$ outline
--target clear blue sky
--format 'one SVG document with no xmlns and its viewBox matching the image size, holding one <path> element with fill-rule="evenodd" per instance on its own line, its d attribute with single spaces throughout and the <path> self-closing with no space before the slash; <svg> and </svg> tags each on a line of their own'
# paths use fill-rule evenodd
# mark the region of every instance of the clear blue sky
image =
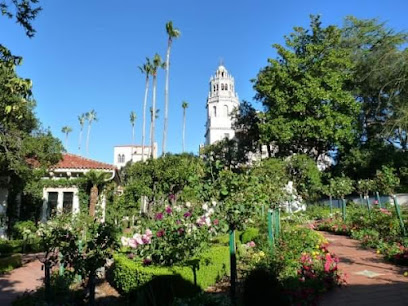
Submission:
<svg viewBox="0 0 408 306">
<path fill-rule="evenodd" d="M 64 139 L 60 129 L 67 124 L 75 130 L 70 134 L 68 150 L 73 153 L 77 153 L 79 126 L 77 115 L 95 108 L 99 118 L 92 126 L 89 157 L 109 163 L 113 163 L 113 146 L 131 143 L 130 111 L 135 110 L 138 116 L 136 127 L 136 142 L 141 144 L 142 108 L 144 89 L 144 79 L 137 67 L 143 63 L 146 56 L 152 57 L 156 51 L 164 58 L 167 44 L 165 23 L 171 19 L 183 35 L 173 43 L 171 59 L 168 151 L 181 152 L 182 111 L 181 103 L 184 99 L 190 103 L 187 112 L 186 144 L 188 151 L 197 153 L 199 144 L 204 142 L 206 114 L 205 110 L 209 78 L 215 72 L 220 58 L 224 59 L 225 66 L 235 78 L 237 91 L 241 100 L 252 101 L 254 94 L 250 81 L 266 63 L 268 57 L 276 57 L 271 44 L 282 43 L 284 35 L 289 34 L 294 26 L 308 26 L 310 14 L 320 14 L 324 24 L 341 24 L 344 16 L 351 15 L 361 18 L 379 18 L 398 31 L 408 30 L 408 4 L 406 0 L 395 1 L 391 0 L 295 1 L 253 0 L 195 1 L 77 0 L 42 0 L 43 10 L 34 23 L 37 33 L 33 39 L 26 38 L 23 28 L 0 16 L 1 41 L 16 54 L 24 56 L 23 66 L 17 69 L 20 75 L 32 79 L 34 95 L 38 103 L 36 111 L 44 127 L 49 127 L 54 135 Z M 158 106 L 161 110 L 155 137 L 161 145 L 164 96 L 164 72 L 158 78 Z"/>
</svg>

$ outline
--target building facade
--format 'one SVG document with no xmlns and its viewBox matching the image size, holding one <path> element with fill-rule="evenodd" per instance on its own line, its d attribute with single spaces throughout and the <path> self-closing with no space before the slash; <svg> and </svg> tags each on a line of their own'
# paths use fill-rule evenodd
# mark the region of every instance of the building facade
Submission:
<svg viewBox="0 0 408 306">
<path fill-rule="evenodd" d="M 129 161 L 134 162 L 145 160 L 151 157 L 151 146 L 144 146 L 144 160 L 142 157 L 142 145 L 122 145 L 114 147 L 114 165 L 119 169 L 125 166 Z M 154 143 L 153 158 L 157 158 L 157 143 Z"/>
<path fill-rule="evenodd" d="M 205 139 L 205 145 L 209 145 L 225 138 L 231 139 L 235 136 L 235 132 L 233 126 L 232 112 L 236 109 L 238 109 L 240 104 L 238 96 L 235 90 L 235 83 L 234 79 L 223 65 L 219 65 L 218 69 L 216 70 L 215 75 L 211 76 L 209 84 L 210 87 L 206 105 L 207 113 L 207 117 Z"/>
</svg>

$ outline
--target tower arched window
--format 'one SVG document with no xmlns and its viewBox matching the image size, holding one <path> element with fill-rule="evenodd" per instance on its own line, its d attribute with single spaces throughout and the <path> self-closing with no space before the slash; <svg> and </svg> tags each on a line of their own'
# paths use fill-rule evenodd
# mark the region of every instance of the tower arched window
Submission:
<svg viewBox="0 0 408 306">
<path fill-rule="evenodd" d="M 215 118 L 217 115 L 217 111 L 216 106 L 213 106 L 213 114 Z"/>
<path fill-rule="evenodd" d="M 226 105 L 224 105 L 224 115 L 226 116 L 230 115 L 229 114 L 228 106 Z"/>
<path fill-rule="evenodd" d="M 225 90 L 228 90 L 228 84 L 225 84 Z"/>
<path fill-rule="evenodd" d="M 117 162 L 120 163 L 121 163 L 121 154 L 118 154 Z"/>
<path fill-rule="evenodd" d="M 221 86 L 221 90 L 224 90 L 224 84 L 222 82 Z"/>
<path fill-rule="evenodd" d="M 125 161 L 125 156 L 126 155 L 122 154 L 122 163 L 126 162 Z"/>
<path fill-rule="evenodd" d="M 224 72 L 223 73 L 222 71 L 221 76 L 224 77 Z"/>
<path fill-rule="evenodd" d="M 216 89 L 218 92 L 219 88 L 219 85 L 217 83 L 216 85 Z"/>
</svg>

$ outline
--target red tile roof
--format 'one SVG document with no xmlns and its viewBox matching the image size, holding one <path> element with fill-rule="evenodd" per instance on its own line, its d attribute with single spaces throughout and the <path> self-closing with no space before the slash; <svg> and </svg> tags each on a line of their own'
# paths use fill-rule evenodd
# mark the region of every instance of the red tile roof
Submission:
<svg viewBox="0 0 408 306">
<path fill-rule="evenodd" d="M 63 153 L 62 156 L 62 160 L 52 167 L 52 169 L 99 169 L 114 170 L 117 168 L 113 165 L 109 164 L 100 162 L 69 153 Z"/>
</svg>

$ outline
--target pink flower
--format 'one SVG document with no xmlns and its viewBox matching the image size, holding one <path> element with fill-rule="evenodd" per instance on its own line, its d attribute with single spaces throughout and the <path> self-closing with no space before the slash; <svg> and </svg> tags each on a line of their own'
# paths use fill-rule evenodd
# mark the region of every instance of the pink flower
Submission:
<svg viewBox="0 0 408 306">
<path fill-rule="evenodd" d="M 167 214 L 171 214 L 172 212 L 172 208 L 168 206 L 168 208 L 167 206 L 165 210 Z"/>
<path fill-rule="evenodd" d="M 164 236 L 165 232 L 163 229 L 161 230 L 159 230 L 156 234 L 157 238 L 158 236 L 159 238 Z"/>
<path fill-rule="evenodd" d="M 128 244 L 129 242 L 129 246 L 132 248 L 136 248 L 138 244 L 137 243 L 135 239 L 131 238 L 130 238 Z"/>
<path fill-rule="evenodd" d="M 184 228 L 180 227 L 178 230 L 178 232 L 181 236 L 182 232 L 183 234 L 185 230 L 184 229 Z"/>
<path fill-rule="evenodd" d="M 387 215 L 391 215 L 391 212 L 388 210 L 384 208 L 380 208 L 380 212 Z"/>
<path fill-rule="evenodd" d="M 189 211 L 185 213 L 184 216 L 186 218 L 190 217 L 192 215 L 191 212 L 190 213 Z"/>
<path fill-rule="evenodd" d="M 248 247 L 255 247 L 256 245 L 254 241 L 251 241 L 246 244 Z"/>
<path fill-rule="evenodd" d="M 219 224 L 219 220 L 217 219 L 216 218 L 213 222 L 214 225 L 218 225 Z"/>
<path fill-rule="evenodd" d="M 133 239 L 135 240 L 138 245 L 143 245 L 142 236 L 141 234 L 137 233 L 134 235 L 133 234 Z"/>
<path fill-rule="evenodd" d="M 151 243 L 152 233 L 150 229 L 146 229 L 145 234 L 142 235 L 142 240 L 143 244 L 149 244 Z"/>
<path fill-rule="evenodd" d="M 152 262 L 153 261 L 149 258 L 145 258 L 143 261 L 143 265 L 150 265 Z"/>
<path fill-rule="evenodd" d="M 161 213 L 157 213 L 155 217 L 156 220 L 162 220 L 163 218 L 163 214 Z"/>
<path fill-rule="evenodd" d="M 174 194 L 170 194 L 168 197 L 169 200 L 171 201 L 175 200 L 175 195 Z"/>
</svg>

